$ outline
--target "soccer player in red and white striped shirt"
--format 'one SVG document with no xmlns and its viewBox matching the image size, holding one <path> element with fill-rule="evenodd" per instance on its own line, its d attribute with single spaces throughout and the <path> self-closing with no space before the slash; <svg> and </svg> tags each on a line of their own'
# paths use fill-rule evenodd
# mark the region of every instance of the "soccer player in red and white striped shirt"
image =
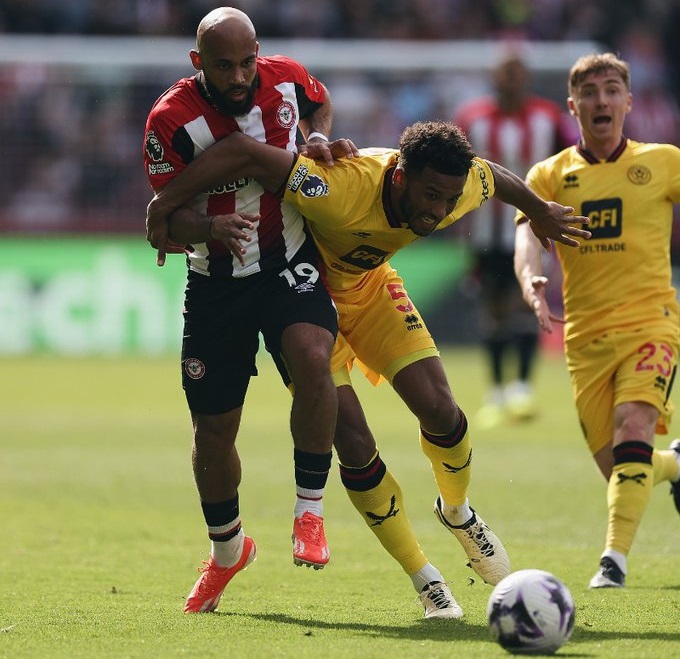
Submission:
<svg viewBox="0 0 680 659">
<path fill-rule="evenodd" d="M 337 394 L 331 378 L 329 362 L 337 329 L 337 314 L 318 270 L 318 254 L 299 212 L 259 186 L 244 180 L 202 192 L 189 206 L 175 211 L 188 219 L 188 229 L 179 238 L 186 246 L 188 277 L 185 296 L 182 381 L 193 423 L 193 471 L 211 543 L 211 557 L 186 601 L 185 612 L 214 611 L 229 580 L 255 558 L 255 544 L 241 529 L 238 493 L 242 470 L 235 443 L 248 384 L 255 371 L 260 332 L 286 385 L 293 391 L 291 421 L 297 494 L 293 532 L 293 557 L 295 564 L 323 568 L 330 556 L 324 533 L 322 499 L 331 463 L 333 434 L 337 411 Z M 207 14 L 198 25 L 196 49 L 189 53 L 197 74 L 174 83 L 153 105 L 146 124 L 144 158 L 147 175 L 154 190 L 160 190 L 211 144 L 236 131 L 294 152 L 299 128 L 308 141 L 328 141 L 333 111 L 328 90 L 299 63 L 284 56 L 260 57 L 255 30 L 247 14 L 224 6 Z M 228 238 L 204 218 L 237 213 L 254 222 L 244 249 L 235 257 L 225 244 Z M 146 227 L 153 243 L 159 245 L 159 266 L 164 262 L 168 227 Z"/>
<path fill-rule="evenodd" d="M 475 257 L 475 273 L 480 283 L 480 332 L 487 355 L 491 385 L 485 404 L 474 418 L 479 427 L 492 427 L 511 418 L 517 420 L 531 418 L 535 412 L 531 383 L 532 372 L 538 348 L 538 333 L 534 316 L 524 303 L 520 289 L 515 280 L 513 263 L 515 227 L 513 207 L 492 199 L 468 220 L 469 241 Z M 524 176 L 531 165 L 572 143 L 569 117 L 555 102 L 531 93 L 530 71 L 518 52 L 509 52 L 492 71 L 493 94 L 470 101 L 459 108 L 455 121 L 464 131 L 478 154 L 483 157 L 499 163 L 517 175 Z M 509 371 L 510 366 L 517 369 L 511 378 Z"/>
</svg>

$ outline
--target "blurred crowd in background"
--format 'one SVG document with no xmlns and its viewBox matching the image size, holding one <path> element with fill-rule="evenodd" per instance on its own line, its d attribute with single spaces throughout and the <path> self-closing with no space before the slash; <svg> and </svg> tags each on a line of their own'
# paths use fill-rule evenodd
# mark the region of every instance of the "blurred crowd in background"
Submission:
<svg viewBox="0 0 680 659">
<path fill-rule="evenodd" d="M 142 232 L 143 211 L 151 194 L 142 169 L 141 144 L 145 118 L 154 99 L 178 77 L 193 74 L 187 57 L 187 66 L 167 79 L 134 73 L 98 77 L 96 71 L 87 71 L 87 82 L 77 81 L 38 64 L 0 65 L 0 151 L 3 156 L 0 221 L 5 231 Z M 677 31 L 680 24 L 680 0 L 394 0 L 247 0 L 229 3 L 251 15 L 260 39 L 402 39 L 422 41 L 488 40 L 539 41 L 588 40 L 621 54 L 631 65 L 635 107 L 626 132 L 629 137 L 647 141 L 680 143 L 680 42 Z M 490 90 L 486 73 L 457 78 L 453 66 L 451 74 L 379 77 L 336 71 L 319 75 L 331 90 L 336 107 L 335 134 L 351 136 L 359 146 L 395 146 L 403 126 L 419 119 L 452 119 L 460 103 Z M 0 6 L 0 34 L 116 36 L 156 37 L 165 36 L 193 37 L 199 20 L 217 4 L 204 0 L 4 0 Z M 568 62 L 557 80 L 534 91 L 551 96 L 564 107 L 567 71 L 572 62 Z M 45 59 L 49 63 L 49 40 L 45 39 Z M 316 75 L 315 62 L 303 62 Z"/>
<path fill-rule="evenodd" d="M 658 35 L 669 61 L 677 61 L 678 48 L 676 35 L 680 6 L 676 0 L 506 0 L 314 0 L 244 0 L 230 3 L 250 15 L 261 37 L 345 39 L 481 39 L 505 37 L 511 34 L 534 40 L 592 40 L 618 47 L 632 25 L 646 24 Z M 193 36 L 198 21 L 216 5 L 213 0 L 4 0 L 0 9 L 0 32 L 17 33 L 55 33 L 113 35 L 168 35 Z"/>
</svg>

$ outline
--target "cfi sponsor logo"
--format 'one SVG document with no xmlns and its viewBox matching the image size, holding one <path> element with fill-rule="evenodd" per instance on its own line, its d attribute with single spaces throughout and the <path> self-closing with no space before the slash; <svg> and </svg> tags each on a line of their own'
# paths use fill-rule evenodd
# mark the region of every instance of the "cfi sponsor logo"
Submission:
<svg viewBox="0 0 680 659">
<path fill-rule="evenodd" d="M 354 248 L 348 253 L 340 257 L 343 262 L 359 267 L 364 270 L 369 270 L 377 268 L 387 260 L 389 253 L 379 249 L 371 245 L 363 244 Z"/>
<path fill-rule="evenodd" d="M 591 240 L 614 238 L 620 237 L 622 233 L 623 209 L 623 202 L 621 198 L 610 198 L 608 199 L 599 199 L 592 201 L 583 201 L 581 208 L 581 214 L 590 218 L 590 224 L 586 227 L 592 232 Z"/>
<path fill-rule="evenodd" d="M 184 369 L 188 377 L 192 379 L 199 379 L 203 377 L 206 370 L 205 366 L 202 361 L 196 358 L 189 358 L 185 360 Z"/>
</svg>

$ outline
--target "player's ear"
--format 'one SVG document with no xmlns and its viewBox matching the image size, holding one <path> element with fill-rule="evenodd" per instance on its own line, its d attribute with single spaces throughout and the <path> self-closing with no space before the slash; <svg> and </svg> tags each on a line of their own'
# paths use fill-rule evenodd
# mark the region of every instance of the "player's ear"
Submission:
<svg viewBox="0 0 680 659">
<path fill-rule="evenodd" d="M 567 99 L 567 105 L 569 113 L 572 116 L 576 116 L 576 108 L 575 103 L 572 97 L 570 95 Z"/>
<path fill-rule="evenodd" d="M 202 63 L 200 54 L 195 50 L 190 50 L 189 54 L 192 65 L 198 71 L 202 70 Z"/>
<path fill-rule="evenodd" d="M 627 96 L 626 110 L 626 114 L 630 113 L 632 109 L 633 105 L 633 97 L 632 93 L 629 92 Z"/>
</svg>

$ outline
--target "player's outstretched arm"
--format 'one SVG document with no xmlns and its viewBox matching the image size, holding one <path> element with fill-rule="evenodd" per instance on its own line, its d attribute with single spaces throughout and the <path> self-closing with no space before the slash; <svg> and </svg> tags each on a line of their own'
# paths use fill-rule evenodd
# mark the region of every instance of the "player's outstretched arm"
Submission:
<svg viewBox="0 0 680 659">
<path fill-rule="evenodd" d="M 549 333 L 552 333 L 552 322 L 564 322 L 561 318 L 555 317 L 551 312 L 545 296 L 545 290 L 549 282 L 547 278 L 543 275 L 542 266 L 541 245 L 538 239 L 531 231 L 529 223 L 525 221 L 516 227 L 514 261 L 515 274 L 523 294 L 524 299 L 535 314 L 541 329 Z"/>
<path fill-rule="evenodd" d="M 579 245 L 577 238 L 587 239 L 591 236 L 590 232 L 573 224 L 581 225 L 590 223 L 588 217 L 574 215 L 574 209 L 554 202 L 547 202 L 536 195 L 518 176 L 496 163 L 487 161 L 494 175 L 495 185 L 495 196 L 501 201 L 515 207 L 521 211 L 529 221 L 529 226 L 545 249 L 551 251 L 550 239 L 574 247 Z"/>
</svg>

